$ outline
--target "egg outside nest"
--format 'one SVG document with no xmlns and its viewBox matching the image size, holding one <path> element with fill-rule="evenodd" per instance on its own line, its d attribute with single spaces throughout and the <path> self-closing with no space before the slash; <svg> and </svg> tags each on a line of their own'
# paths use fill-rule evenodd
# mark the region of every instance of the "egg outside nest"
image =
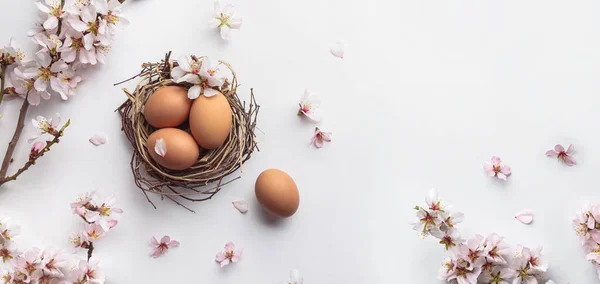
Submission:
<svg viewBox="0 0 600 284">
<path fill-rule="evenodd" d="M 239 99 L 237 92 L 238 83 L 236 74 L 228 63 L 221 61 L 219 62 L 231 71 L 232 76 L 218 89 L 229 103 L 232 114 L 232 127 L 223 144 L 215 149 L 202 152 L 198 160 L 190 168 L 183 170 L 169 170 L 153 160 L 146 144 L 149 137 L 155 130 L 144 118 L 143 107 L 150 96 L 158 89 L 168 86 L 178 86 L 189 88 L 190 84 L 178 84 L 173 81 L 171 75 L 172 68 L 179 66 L 177 61 L 170 59 L 170 51 L 162 61 L 155 63 L 143 63 L 141 72 L 137 75 L 116 85 L 135 79 L 139 77 L 141 81 L 133 92 L 123 89 L 128 98 L 117 110 L 122 119 L 122 129 L 133 148 L 133 152 L 130 164 L 136 186 L 141 189 L 149 203 L 156 208 L 148 193 L 152 193 L 171 200 L 192 212 L 182 201 L 198 202 L 211 199 L 225 185 L 237 180 L 239 176 L 232 176 L 246 161 L 250 159 L 253 152 L 257 150 L 255 130 L 259 107 L 256 102 L 253 90 L 251 89 L 249 103 L 243 102 Z"/>
</svg>

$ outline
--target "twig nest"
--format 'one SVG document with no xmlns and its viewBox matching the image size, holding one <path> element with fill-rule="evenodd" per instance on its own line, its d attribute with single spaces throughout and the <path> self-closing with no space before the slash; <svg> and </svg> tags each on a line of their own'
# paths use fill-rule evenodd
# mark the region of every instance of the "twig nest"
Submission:
<svg viewBox="0 0 600 284">
<path fill-rule="evenodd" d="M 232 127 L 232 112 L 231 107 L 224 95 L 219 92 L 215 95 L 210 97 L 201 96 L 194 101 L 190 113 L 189 120 L 191 132 L 197 143 L 204 149 L 212 150 L 217 148 L 223 144 L 229 135 Z"/>
<path fill-rule="evenodd" d="M 143 63 L 141 73 L 124 82 L 140 77 L 141 81 L 133 92 L 123 89 L 128 98 L 117 110 L 122 118 L 122 129 L 133 147 L 131 166 L 135 184 L 142 190 L 150 203 L 154 205 L 147 193 L 154 193 L 169 199 L 186 208 L 178 199 L 193 201 L 203 201 L 212 198 L 225 185 L 240 177 L 226 178 L 231 174 L 238 170 L 257 148 L 254 133 L 259 108 L 251 89 L 249 105 L 239 99 L 237 92 L 238 84 L 236 74 L 228 63 L 219 60 L 218 65 L 230 71 L 231 76 L 227 78 L 221 86 L 212 87 L 211 93 L 216 95 L 207 97 L 202 94 L 192 102 L 184 95 L 199 88 L 187 82 L 177 83 L 171 75 L 174 68 L 179 66 L 178 62 L 170 59 L 170 52 L 160 63 Z M 180 110 L 177 115 L 166 114 L 170 109 Z M 201 64 L 206 57 L 192 57 Z M 175 99 L 168 103 L 160 102 L 164 98 Z M 189 112 L 189 120 L 180 118 L 187 116 Z M 154 114 L 160 119 L 154 120 Z"/>
</svg>

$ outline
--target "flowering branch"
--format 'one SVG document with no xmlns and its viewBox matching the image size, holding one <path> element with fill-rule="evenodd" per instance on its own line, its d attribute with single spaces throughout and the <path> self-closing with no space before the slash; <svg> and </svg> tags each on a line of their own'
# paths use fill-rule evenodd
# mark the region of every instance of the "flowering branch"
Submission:
<svg viewBox="0 0 600 284">
<path fill-rule="evenodd" d="M 54 138 L 51 140 L 46 142 L 46 145 L 42 149 L 38 149 L 34 146 L 31 151 L 28 162 L 14 174 L 10 176 L 6 176 L 5 178 L 0 178 L 0 186 L 5 183 L 16 180 L 20 175 L 31 167 L 31 166 L 36 164 L 36 160 L 43 156 L 46 152 L 50 151 L 51 146 L 60 142 L 60 138 L 64 135 L 64 130 L 71 124 L 69 119 L 62 127 L 60 130 L 52 134 Z M 5 175 L 6 171 L 3 164 L 2 172 L 0 170 L 0 175 Z M 24 106 L 28 105 L 28 103 L 24 102 Z M 8 167 L 9 161 L 7 164 L 6 170 Z M 9 150 L 11 146 L 9 143 Z"/>
<path fill-rule="evenodd" d="M 24 122 L 30 105 L 39 105 L 42 99 L 46 100 L 57 93 L 64 101 L 75 94 L 75 87 L 83 80 L 81 74 L 86 66 L 104 63 L 106 55 L 110 49 L 113 38 L 119 25 L 129 23 L 126 19 L 121 16 L 121 4 L 125 0 L 100 0 L 94 1 L 86 0 L 74 1 L 69 7 L 65 7 L 65 1 L 47 0 L 35 3 L 45 17 L 30 34 L 34 42 L 41 46 L 40 50 L 36 53 L 33 60 L 26 60 L 22 51 L 18 49 L 12 39 L 7 47 L 0 47 L 0 104 L 6 95 L 19 96 L 25 100 L 22 105 L 14 134 L 9 144 L 0 169 L 0 186 L 5 183 L 14 180 L 25 171 L 54 144 L 58 143 L 68 123 L 59 131 L 50 131 L 44 132 L 54 137 L 38 155 L 30 155 L 29 161 L 12 176 L 7 176 L 8 169 L 25 124 Z M 6 81 L 7 77 L 13 87 L 6 88 Z"/>
<path fill-rule="evenodd" d="M 0 263 L 6 264 L 8 270 L 0 274 L 0 283 L 50 283 L 81 284 L 86 283 L 105 284 L 105 276 L 98 268 L 97 261 L 91 257 L 94 249 L 93 240 L 97 240 L 117 224 L 122 210 L 113 206 L 114 198 L 102 199 L 92 192 L 80 196 L 77 201 L 71 204 L 75 214 L 79 215 L 90 226 L 86 230 L 76 233 L 69 241 L 78 248 L 87 248 L 87 260 L 79 259 L 76 263 L 72 263 L 62 250 L 42 250 L 35 247 L 21 253 L 17 249 L 14 237 L 18 235 L 20 230 L 18 226 L 11 226 L 6 218 L 0 218 Z"/>
<path fill-rule="evenodd" d="M 541 247 L 531 249 L 518 245 L 512 254 L 508 244 L 504 243 L 504 238 L 495 232 L 485 237 L 477 235 L 467 240 L 462 239 L 455 225 L 463 221 L 465 216 L 461 213 L 451 213 L 447 204 L 440 199 L 436 191 L 432 190 L 430 194 L 426 199 L 427 207 L 416 206 L 418 222 L 412 224 L 423 238 L 431 235 L 438 238 L 447 251 L 451 251 L 454 255 L 444 260 L 439 277 L 450 283 L 476 284 L 481 283 L 511 283 L 515 284 L 528 283 L 537 283 L 547 270 L 549 264 L 541 259 Z"/>
</svg>

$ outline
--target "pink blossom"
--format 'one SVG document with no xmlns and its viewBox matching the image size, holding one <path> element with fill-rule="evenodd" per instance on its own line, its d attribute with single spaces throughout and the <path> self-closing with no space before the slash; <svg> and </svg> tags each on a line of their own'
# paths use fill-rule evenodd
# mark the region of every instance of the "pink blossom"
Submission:
<svg viewBox="0 0 600 284">
<path fill-rule="evenodd" d="M 439 239 L 440 239 L 440 244 L 444 245 L 446 250 L 450 250 L 452 248 L 456 246 L 464 241 L 465 240 L 460 237 L 460 234 L 458 230 L 454 228 L 450 228 L 448 231 L 444 232 L 436 228 L 430 232 L 435 237 Z"/>
<path fill-rule="evenodd" d="M 73 245 L 76 249 L 77 248 L 81 247 L 88 242 L 88 236 L 87 232 L 79 231 L 81 232 L 74 232 L 70 235 L 69 239 L 69 243 Z"/>
<path fill-rule="evenodd" d="M 89 222 L 94 222 L 101 226 L 104 231 L 108 232 L 111 228 L 111 223 L 113 226 L 117 224 L 113 220 L 118 220 L 123 212 L 123 210 L 119 208 L 115 207 L 116 199 L 111 196 L 107 198 L 98 200 L 100 199 L 94 195 L 93 201 L 96 205 L 96 210 L 91 211 L 89 210 L 86 212 L 85 217 Z"/>
<path fill-rule="evenodd" d="M 486 258 L 492 262 L 504 264 L 506 263 L 504 256 L 509 248 L 509 246 L 504 242 L 504 238 L 496 233 L 492 233 L 486 237 L 485 241 L 486 251 L 487 251 Z"/>
<path fill-rule="evenodd" d="M 105 230 L 99 225 L 95 223 L 90 223 L 87 230 L 87 238 L 91 241 L 93 241 L 102 238 L 105 234 Z"/>
<path fill-rule="evenodd" d="M 566 151 L 563 146 L 559 144 L 557 144 L 552 150 L 547 150 L 546 155 L 550 157 L 555 157 L 560 161 L 564 163 L 568 166 L 574 166 L 576 163 L 575 159 L 570 155 L 574 152 L 574 147 L 572 144 L 570 145 Z"/>
<path fill-rule="evenodd" d="M 321 131 L 318 127 L 316 129 L 315 127 L 315 132 L 312 139 L 311 140 L 311 144 L 312 144 L 317 148 L 322 148 L 324 144 L 323 142 L 331 142 L 332 140 L 331 135 L 333 134 L 330 132 L 325 132 Z"/>
<path fill-rule="evenodd" d="M 493 156 L 490 163 L 487 163 L 483 165 L 483 167 L 490 177 L 491 176 L 496 176 L 500 179 L 503 180 L 507 180 L 507 176 L 511 174 L 511 168 L 508 166 L 503 164 L 500 158 L 495 156 Z"/>
<path fill-rule="evenodd" d="M 308 118 L 314 122 L 318 122 L 321 120 L 321 116 L 318 110 L 321 104 L 321 100 L 317 96 L 317 95 L 312 92 L 308 89 L 306 89 L 304 95 L 300 101 L 299 105 L 299 109 L 297 115 L 300 116 L 304 116 Z"/>
<path fill-rule="evenodd" d="M 181 244 L 177 241 L 173 240 L 168 236 L 164 236 L 159 243 L 155 237 L 153 236 L 151 239 L 151 243 L 153 247 L 154 247 L 151 255 L 153 258 L 157 258 L 161 256 L 167 252 L 170 248 L 178 247 Z"/>
<path fill-rule="evenodd" d="M 31 149 L 31 154 L 37 154 L 41 152 L 45 147 L 45 142 L 39 141 L 34 143 Z"/>
<path fill-rule="evenodd" d="M 1 259 L 3 263 L 6 263 L 12 260 L 17 256 L 17 252 L 15 243 L 11 241 L 5 241 L 4 243 L 0 242 L 0 261 Z"/>
<path fill-rule="evenodd" d="M 533 222 L 534 214 L 532 210 L 530 209 L 525 209 L 516 214 L 514 218 L 523 223 L 524 224 L 531 224 L 529 223 Z"/>
<path fill-rule="evenodd" d="M 223 267 L 229 264 L 231 263 L 229 262 L 236 263 L 239 259 L 242 254 L 243 250 L 244 249 L 237 248 L 236 250 L 235 244 L 232 242 L 228 242 L 225 246 L 224 251 L 222 252 L 217 253 L 215 260 L 220 263 L 220 266 Z"/>
</svg>

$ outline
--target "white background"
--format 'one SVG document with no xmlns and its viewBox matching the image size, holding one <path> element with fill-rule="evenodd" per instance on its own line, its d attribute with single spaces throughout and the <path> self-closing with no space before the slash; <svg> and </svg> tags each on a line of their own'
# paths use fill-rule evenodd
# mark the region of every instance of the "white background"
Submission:
<svg viewBox="0 0 600 284">
<path fill-rule="evenodd" d="M 125 212 L 120 225 L 95 246 L 110 283 L 272 283 L 287 279 L 288 270 L 298 268 L 309 283 L 438 283 L 437 272 L 445 253 L 434 239 L 421 240 L 407 223 L 414 221 L 414 205 L 422 205 L 429 188 L 436 187 L 467 219 L 459 226 L 465 236 L 496 231 L 511 244 L 542 245 L 550 264 L 550 276 L 558 283 L 598 283 L 597 274 L 587 261 L 569 222 L 584 202 L 600 202 L 598 175 L 600 169 L 599 100 L 600 2 L 544 0 L 516 1 L 440 1 L 376 0 L 233 1 L 244 18 L 243 28 L 227 43 L 205 25 L 212 14 L 213 1 L 141 0 L 124 5 L 132 24 L 119 35 L 106 65 L 91 73 L 74 98 L 66 103 L 56 97 L 30 110 L 28 120 L 37 114 L 50 115 L 57 111 L 73 121 L 62 142 L 19 179 L 0 188 L 0 214 L 10 216 L 24 228 L 17 240 L 20 246 L 67 247 L 67 236 L 82 223 L 70 211 L 69 204 L 80 193 L 97 189 L 103 194 L 115 194 Z M 176 57 L 186 54 L 206 55 L 231 62 L 239 76 L 241 99 L 249 98 L 249 88 L 254 87 L 260 106 L 260 151 L 246 164 L 240 180 L 225 188 L 214 200 L 192 205 L 195 215 L 170 202 L 155 199 L 160 209 L 154 210 L 133 183 L 129 166 L 131 149 L 120 129 L 120 118 L 114 111 L 126 97 L 114 83 L 137 73 L 142 62 L 160 60 L 171 49 Z M 264 168 L 282 168 L 294 177 L 301 191 L 301 206 L 295 217 L 277 223 L 265 218 L 254 199 L 253 186 L 256 177 Z M 30 52 L 36 47 L 25 36 L 37 16 L 33 2 L 0 0 L 0 40 L 7 42 L 12 35 Z M 296 117 L 297 102 L 306 87 L 321 95 L 325 119 L 319 127 L 333 133 L 334 141 L 319 151 L 307 146 L 314 127 Z M 19 100 L 0 105 L 0 151 L 4 151 L 18 115 Z M 555 143 L 575 144 L 578 165 L 571 169 L 543 156 Z M 480 166 L 494 155 L 499 155 L 515 172 L 506 183 L 487 177 Z M 240 262 L 221 270 L 214 261 L 214 255 L 230 239 L 245 250 Z M 166 234 L 183 243 L 160 259 L 150 259 L 149 237 Z M 18 147 L 14 166 L 25 162 L 30 147 L 25 141 L 34 131 L 28 126 Z M 529 207 L 537 213 L 534 223 L 528 227 L 513 220 L 514 213 Z M 330 56 L 328 46 L 340 38 L 349 46 L 344 60 Z M 252 202 L 249 214 L 240 215 L 229 203 L 241 197 Z M 106 133 L 110 142 L 97 148 L 86 141 L 98 131 Z"/>
</svg>

